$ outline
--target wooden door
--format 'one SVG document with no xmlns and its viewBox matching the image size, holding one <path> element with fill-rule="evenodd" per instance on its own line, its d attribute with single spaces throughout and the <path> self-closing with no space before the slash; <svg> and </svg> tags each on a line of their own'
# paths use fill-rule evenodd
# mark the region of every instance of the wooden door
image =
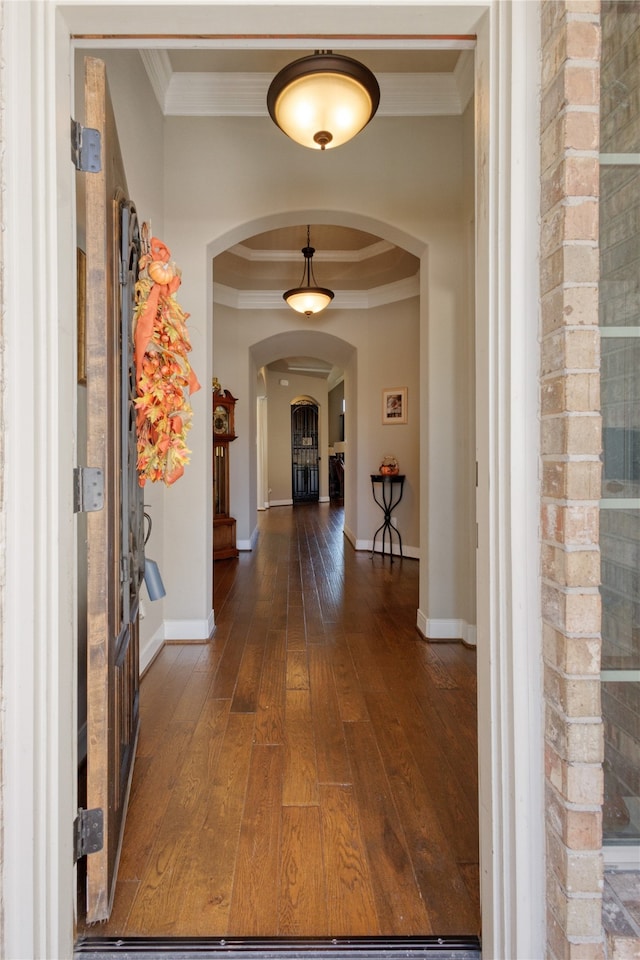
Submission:
<svg viewBox="0 0 640 960">
<path fill-rule="evenodd" d="M 87 541 L 87 729 L 86 808 L 102 810 L 104 819 L 104 844 L 102 850 L 87 855 L 86 918 L 89 923 L 107 918 L 110 913 L 139 723 L 138 706 L 139 658 L 138 595 L 143 569 L 143 512 L 141 488 L 137 485 L 134 398 L 135 384 L 132 331 L 133 294 L 140 248 L 136 209 L 129 200 L 103 61 L 88 57 L 85 61 L 85 126 L 99 131 L 101 139 L 101 171 L 85 174 L 86 320 L 86 391 L 87 467 L 102 469 L 104 480 L 104 506 L 86 515 Z"/>
</svg>

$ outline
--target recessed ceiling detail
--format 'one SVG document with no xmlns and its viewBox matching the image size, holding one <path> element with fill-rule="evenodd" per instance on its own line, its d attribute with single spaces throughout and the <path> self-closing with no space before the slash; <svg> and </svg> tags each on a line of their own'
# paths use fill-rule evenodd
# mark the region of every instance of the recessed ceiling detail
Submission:
<svg viewBox="0 0 640 960">
<path fill-rule="evenodd" d="M 370 309 L 374 307 L 386 305 L 419 296 L 419 277 L 414 277 L 366 290 L 335 290 L 334 295 L 334 309 Z M 241 290 L 213 282 L 213 298 L 215 303 L 240 310 L 283 310 L 282 292 L 262 289 Z"/>
<path fill-rule="evenodd" d="M 316 224 L 311 226 L 314 243 L 319 249 L 313 257 L 322 261 L 322 278 L 335 294 L 332 309 L 368 309 L 419 296 L 419 259 L 408 251 L 371 233 L 336 224 Z M 272 229 L 249 237 L 215 257 L 213 263 L 213 288 L 214 302 L 238 310 L 279 310 L 283 308 L 282 292 L 298 283 L 300 274 L 300 245 L 306 237 L 306 225 L 292 225 Z"/>
<path fill-rule="evenodd" d="M 274 74 L 240 69 L 235 70 L 175 71 L 168 50 L 142 49 L 140 54 L 162 112 L 166 116 L 267 117 L 266 95 Z M 459 51 L 454 68 L 448 71 L 375 72 L 380 88 L 380 104 L 376 117 L 406 116 L 459 116 L 465 111 L 473 92 L 473 51 Z"/>
</svg>

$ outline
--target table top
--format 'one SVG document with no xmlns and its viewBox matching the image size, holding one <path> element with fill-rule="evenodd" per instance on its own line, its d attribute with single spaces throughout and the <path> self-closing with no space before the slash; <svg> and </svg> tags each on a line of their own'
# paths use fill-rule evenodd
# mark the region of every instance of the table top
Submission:
<svg viewBox="0 0 640 960">
<path fill-rule="evenodd" d="M 372 474 L 370 476 L 372 482 L 381 482 L 385 481 L 398 482 L 404 481 L 406 475 L 396 474 Z"/>
</svg>

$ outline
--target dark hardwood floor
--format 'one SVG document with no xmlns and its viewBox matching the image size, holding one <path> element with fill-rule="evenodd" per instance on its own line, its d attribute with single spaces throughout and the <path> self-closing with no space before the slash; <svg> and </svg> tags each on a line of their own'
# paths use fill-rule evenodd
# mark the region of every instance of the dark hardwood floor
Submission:
<svg viewBox="0 0 640 960">
<path fill-rule="evenodd" d="M 141 730 L 114 908 L 110 922 L 89 929 L 100 936 L 160 936 L 321 937 L 479 934 L 476 706 L 475 653 L 458 643 L 428 644 L 417 635 L 418 562 L 356 553 L 342 536 L 342 509 L 325 504 L 275 508 L 261 515 L 257 550 L 215 564 L 216 633 L 210 643 L 165 646 L 141 684 Z"/>
</svg>

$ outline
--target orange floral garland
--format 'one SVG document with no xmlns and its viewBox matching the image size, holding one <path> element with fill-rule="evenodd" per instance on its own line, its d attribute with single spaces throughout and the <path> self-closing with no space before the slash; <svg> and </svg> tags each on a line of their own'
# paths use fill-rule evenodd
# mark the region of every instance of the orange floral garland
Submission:
<svg viewBox="0 0 640 960">
<path fill-rule="evenodd" d="M 180 271 L 170 257 L 170 252 L 164 243 L 153 237 L 139 260 L 139 275 L 135 291 L 134 330 L 134 352 L 137 394 L 136 400 L 138 469 L 140 486 L 144 486 L 147 480 L 171 485 L 182 476 L 191 451 L 186 447 L 186 436 L 191 426 L 192 409 L 187 397 L 201 387 L 186 357 L 191 347 L 186 326 L 187 315 L 174 297 L 181 283 Z"/>
</svg>

